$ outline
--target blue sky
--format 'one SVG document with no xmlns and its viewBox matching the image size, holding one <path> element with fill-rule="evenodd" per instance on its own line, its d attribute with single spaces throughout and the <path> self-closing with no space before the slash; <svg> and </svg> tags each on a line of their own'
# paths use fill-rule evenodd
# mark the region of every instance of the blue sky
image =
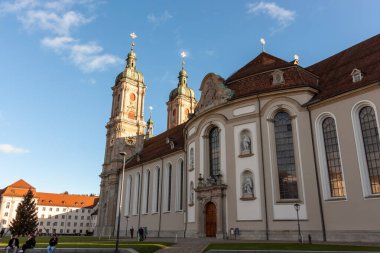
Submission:
<svg viewBox="0 0 380 253">
<path fill-rule="evenodd" d="M 22 178 L 42 192 L 65 192 L 81 194 L 98 193 L 105 146 L 105 125 L 109 118 L 111 107 L 111 88 L 117 75 L 125 66 L 124 60 L 130 49 L 130 33 L 137 33 L 135 51 L 138 58 L 137 67 L 144 75 L 147 87 L 145 115 L 149 115 L 149 106 L 153 106 L 154 131 L 156 135 L 166 130 L 166 104 L 170 90 L 176 87 L 178 72 L 181 66 L 180 52 L 185 51 L 188 55 L 185 67 L 189 76 L 189 85 L 195 90 L 198 100 L 200 95 L 198 90 L 203 77 L 211 71 L 226 78 L 261 52 L 260 38 L 265 37 L 267 52 L 286 60 L 292 60 L 295 53 L 299 55 L 300 65 L 305 67 L 379 33 L 380 28 L 379 1 L 351 1 L 347 0 L 325 1 L 250 1 L 202 0 L 186 1 L 69 0 L 0 0 L 0 189 Z"/>
</svg>

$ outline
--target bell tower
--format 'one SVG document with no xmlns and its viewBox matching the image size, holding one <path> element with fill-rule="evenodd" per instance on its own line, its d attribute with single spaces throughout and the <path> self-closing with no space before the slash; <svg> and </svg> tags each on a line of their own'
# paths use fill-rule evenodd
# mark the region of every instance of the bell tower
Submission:
<svg viewBox="0 0 380 253">
<path fill-rule="evenodd" d="M 184 58 L 186 57 L 186 53 L 182 51 L 181 55 L 183 59 L 182 62 L 182 68 L 179 73 L 178 79 L 178 83 L 177 88 L 172 90 L 169 96 L 169 100 L 167 103 L 167 128 L 169 129 L 181 124 L 187 121 L 189 117 L 189 115 L 194 113 L 195 108 L 197 104 L 195 97 L 194 92 L 190 87 L 189 89 L 187 81 L 188 76 L 186 71 L 184 68 L 185 63 Z"/>
<path fill-rule="evenodd" d="M 127 56 L 125 69 L 116 78 L 114 86 L 112 88 L 112 104 L 111 115 L 106 126 L 107 131 L 105 153 L 103 168 L 101 174 L 100 197 L 98 213 L 98 226 L 95 233 L 105 235 L 113 235 L 116 217 L 118 188 L 119 184 L 119 171 L 122 166 L 122 158 L 119 152 L 126 152 L 127 158 L 133 156 L 137 151 L 139 145 L 143 142 L 146 123 L 143 118 L 144 102 L 146 87 L 142 73 L 136 69 L 136 62 L 137 58 L 134 50 L 136 34 L 132 32 L 131 36 L 132 40 L 131 49 Z"/>
</svg>

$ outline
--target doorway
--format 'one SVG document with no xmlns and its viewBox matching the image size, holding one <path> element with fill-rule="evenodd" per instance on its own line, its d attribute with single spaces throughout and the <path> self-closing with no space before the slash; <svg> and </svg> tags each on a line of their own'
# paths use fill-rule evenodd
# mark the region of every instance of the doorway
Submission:
<svg viewBox="0 0 380 253">
<path fill-rule="evenodd" d="M 217 220 L 216 219 L 216 207 L 214 203 L 210 202 L 209 201 L 206 205 L 206 237 L 216 237 Z"/>
</svg>

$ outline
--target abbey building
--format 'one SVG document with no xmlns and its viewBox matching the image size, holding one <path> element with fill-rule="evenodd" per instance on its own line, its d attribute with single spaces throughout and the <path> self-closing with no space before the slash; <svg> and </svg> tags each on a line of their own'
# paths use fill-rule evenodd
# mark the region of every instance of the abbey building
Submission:
<svg viewBox="0 0 380 253">
<path fill-rule="evenodd" d="M 106 126 L 107 134 L 104 165 L 101 174 L 101 187 L 96 234 L 101 235 L 115 234 L 119 214 L 121 219 L 120 234 L 125 235 L 129 228 L 147 227 L 149 237 L 183 236 L 190 237 L 230 237 L 232 229 L 239 228 L 238 238 L 265 240 L 305 238 L 310 234 L 314 240 L 377 241 L 380 234 L 380 221 L 378 214 L 380 203 L 380 140 L 379 135 L 380 85 L 380 34 L 308 67 L 300 66 L 297 58 L 290 61 L 262 52 L 226 79 L 213 73 L 207 74 L 200 85 L 201 94 L 198 103 L 187 81 L 187 73 L 184 67 L 179 71 L 178 85 L 170 94 L 167 103 L 167 131 L 153 137 L 153 122 L 151 118 L 145 123 L 143 113 L 146 88 L 143 75 L 136 68 L 136 55 L 133 47 L 128 55 L 126 68 L 115 79 L 111 117 Z M 299 235 L 297 223 L 299 219 L 301 231 Z"/>
</svg>

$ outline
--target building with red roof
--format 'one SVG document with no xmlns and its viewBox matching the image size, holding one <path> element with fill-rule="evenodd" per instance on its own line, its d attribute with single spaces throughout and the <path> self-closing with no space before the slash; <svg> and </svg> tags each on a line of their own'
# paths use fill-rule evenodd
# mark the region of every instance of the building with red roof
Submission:
<svg viewBox="0 0 380 253">
<path fill-rule="evenodd" d="M 35 200 L 37 204 L 39 224 L 38 229 L 38 233 L 45 234 L 55 233 L 62 234 L 80 234 L 93 233 L 96 221 L 96 214 L 94 215 L 99 197 L 97 196 L 78 195 L 65 193 L 60 194 L 37 192 L 35 187 L 32 186 L 22 179 L 21 179 L 1 190 L 0 191 L 0 230 L 7 231 L 11 222 L 16 216 L 17 207 L 29 189 L 33 192 Z"/>
<path fill-rule="evenodd" d="M 264 240 L 302 240 L 310 235 L 313 240 L 330 241 L 378 241 L 380 222 L 378 215 L 380 199 L 380 148 L 379 125 L 380 97 L 380 35 L 377 35 L 310 66 L 304 67 L 297 56 L 290 60 L 281 59 L 267 52 L 262 52 L 226 79 L 213 73 L 207 74 L 200 85 L 201 96 L 198 103 L 187 81 L 187 74 L 183 63 L 178 78 L 178 84 L 168 96 L 167 109 L 167 131 L 153 137 L 153 120 L 143 121 L 145 85 L 143 75 L 136 68 L 136 55 L 133 47 L 128 55 L 126 69 L 115 79 L 111 117 L 106 126 L 107 132 L 105 158 L 101 175 L 101 186 L 96 233 L 100 235 L 115 235 L 120 214 L 122 235 L 131 227 L 147 227 L 150 236 L 210 237 Z"/>
</svg>

